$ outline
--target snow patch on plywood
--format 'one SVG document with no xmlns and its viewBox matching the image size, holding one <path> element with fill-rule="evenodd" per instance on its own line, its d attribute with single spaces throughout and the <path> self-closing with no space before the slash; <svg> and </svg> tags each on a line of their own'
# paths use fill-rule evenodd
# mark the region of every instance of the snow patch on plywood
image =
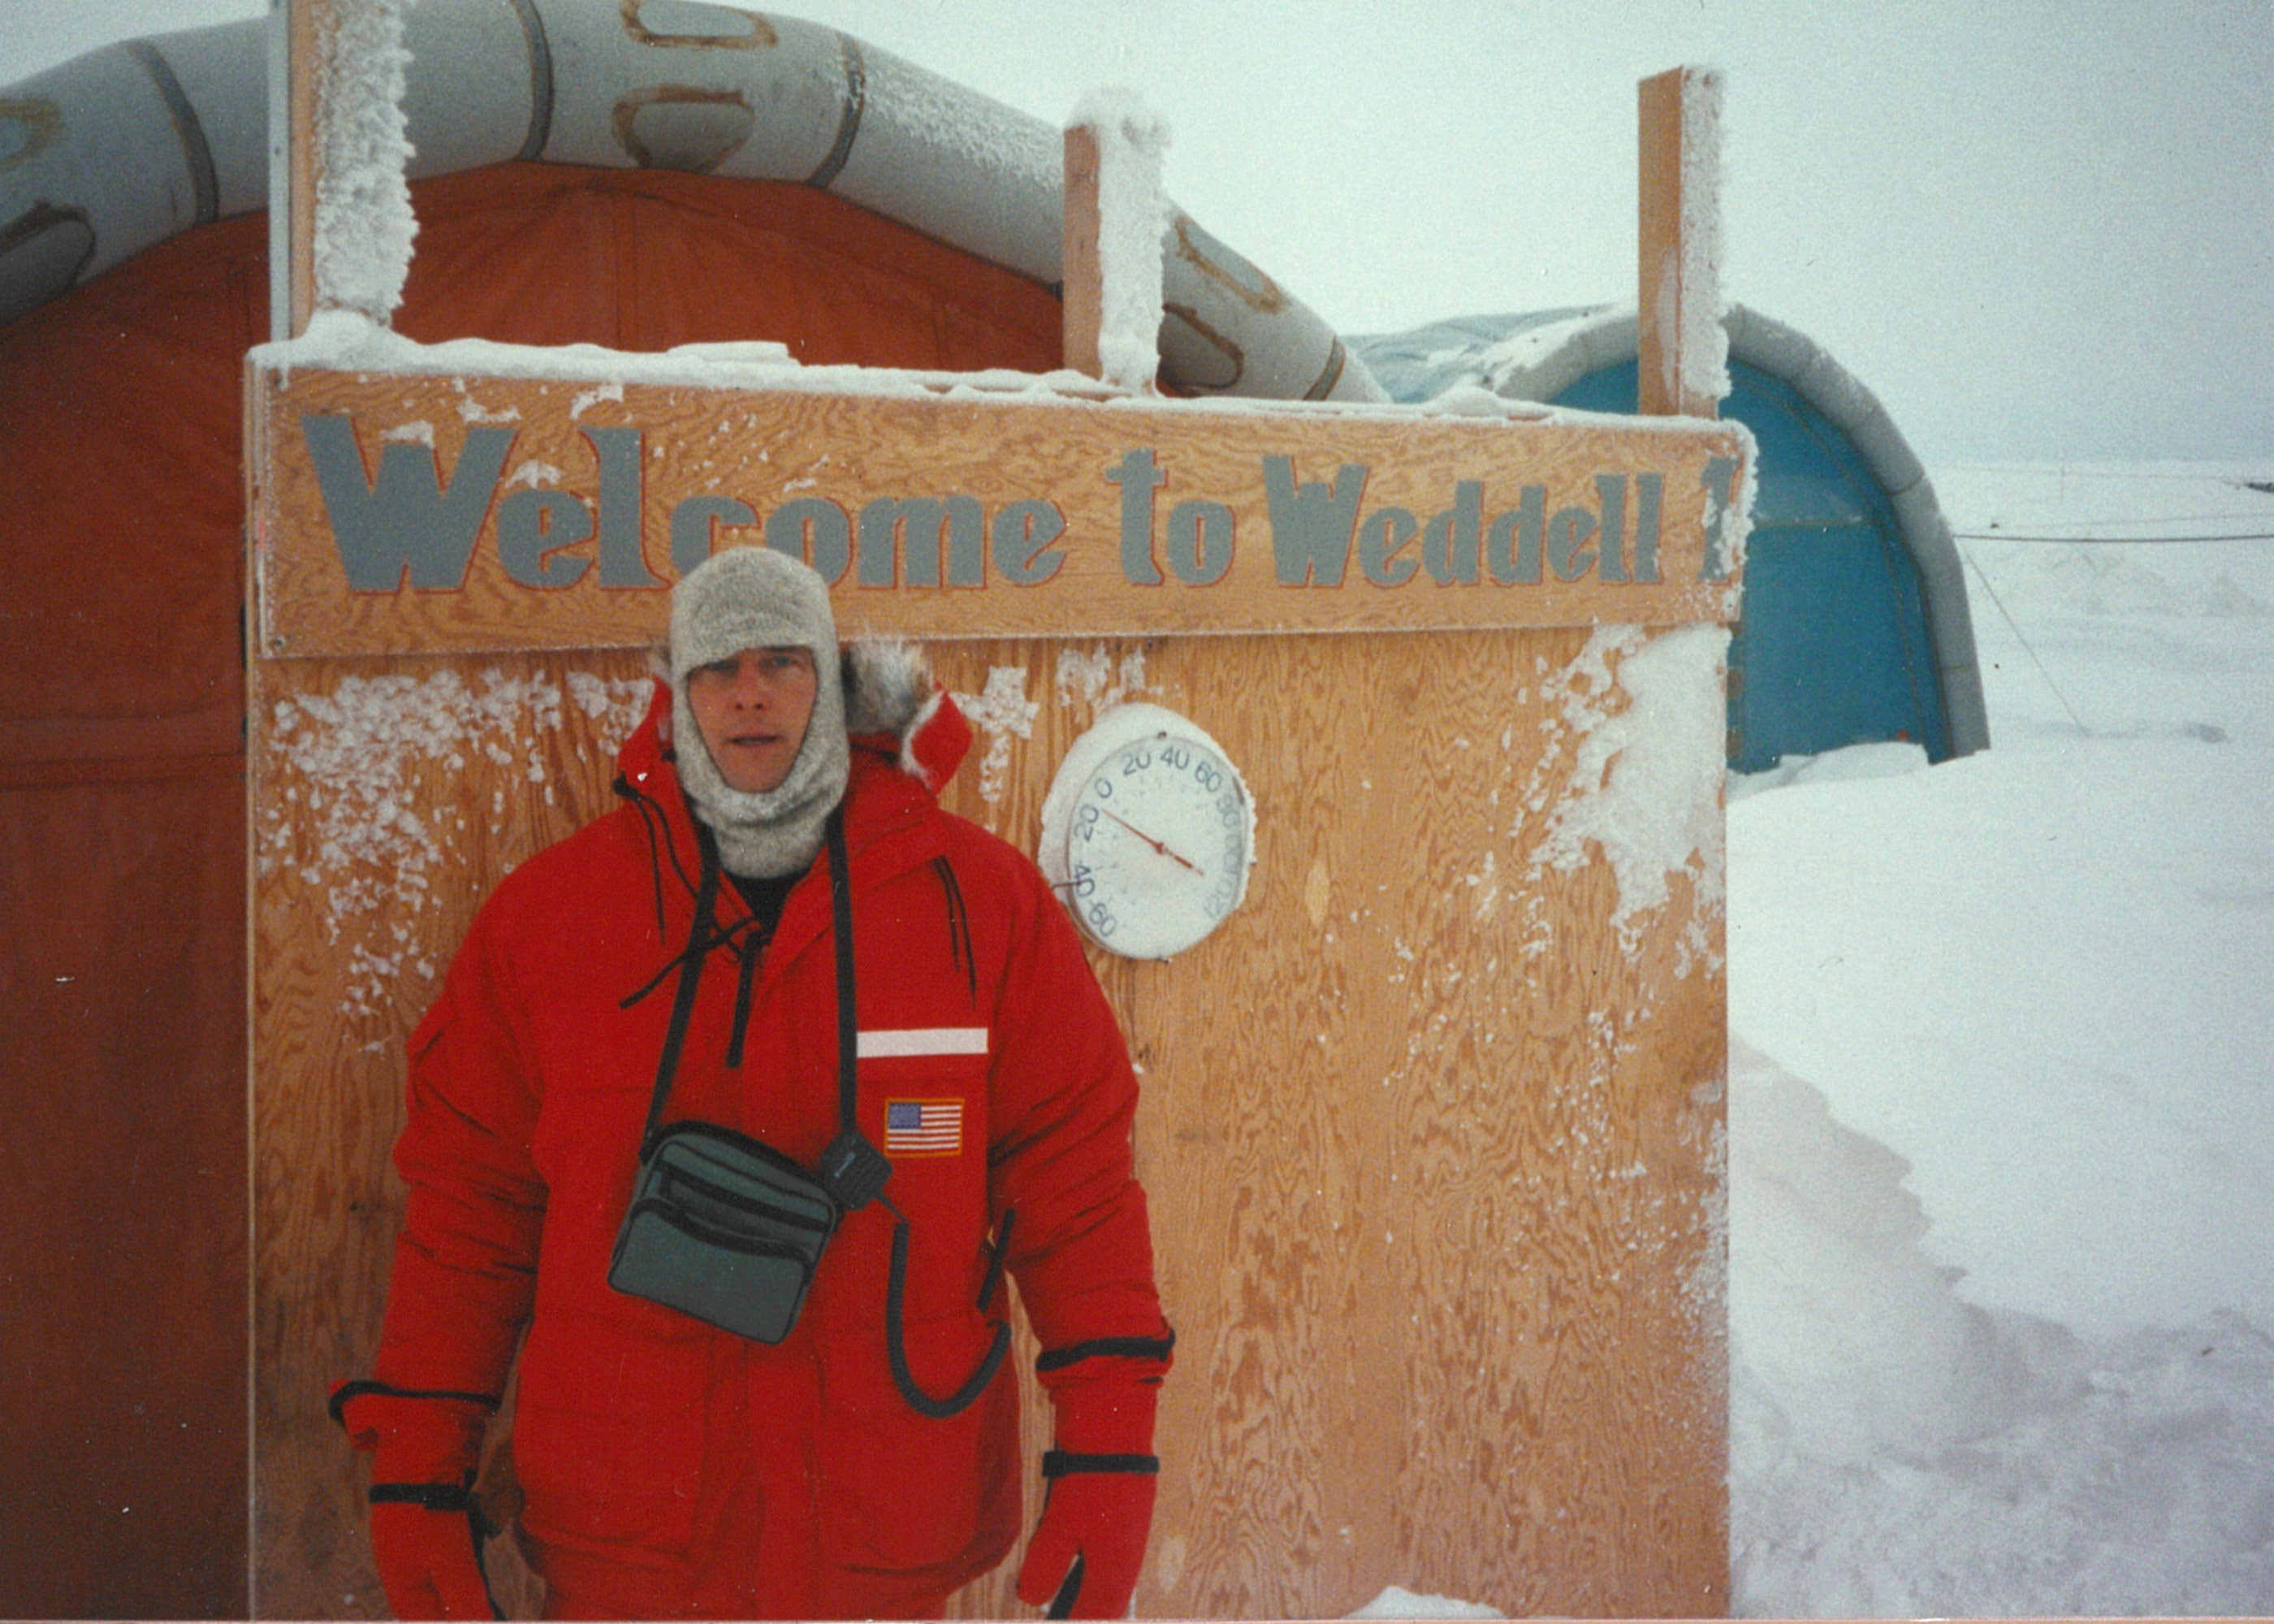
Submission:
<svg viewBox="0 0 2274 1624">
<path fill-rule="evenodd" d="M 1649 636 L 1639 627 L 1599 627 L 1577 658 L 1550 684 L 1576 741 L 1576 763 L 1549 815 L 1549 831 L 1530 855 L 1533 867 L 1572 873 L 1600 856 L 1616 877 L 1618 900 L 1610 921 L 1625 950 L 1633 950 L 1645 922 L 1668 903 L 1672 876 L 1686 873 L 1695 884 L 1692 929 L 1676 968 L 1683 974 L 1701 957 L 1719 958 L 1713 922 L 1721 915 L 1725 861 L 1722 810 L 1726 721 L 1723 676 L 1729 633 L 1720 626 L 1683 627 Z"/>
</svg>

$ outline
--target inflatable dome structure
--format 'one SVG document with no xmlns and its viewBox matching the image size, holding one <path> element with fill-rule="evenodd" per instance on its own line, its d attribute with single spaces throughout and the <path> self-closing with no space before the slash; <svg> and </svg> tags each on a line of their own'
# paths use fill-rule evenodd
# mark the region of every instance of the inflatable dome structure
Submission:
<svg viewBox="0 0 2274 1624">
<path fill-rule="evenodd" d="M 1863 384 L 1806 335 L 1739 304 L 1725 319 L 1732 387 L 1721 415 L 1746 424 L 1759 447 L 1756 499 L 1746 562 L 1742 618 L 1732 644 L 1729 691 L 1730 765 L 1738 771 L 1764 771 L 1784 759 L 1865 742 L 1911 740 L 1937 762 L 1987 748 L 1989 739 L 1968 600 L 1957 553 L 1926 473 L 1881 405 Z M 1637 326 L 1631 306 L 1469 318 L 1352 342 L 1375 376 L 1398 401 L 1422 401 L 1458 384 L 1480 384 L 1507 397 L 1610 412 L 1635 410 Z"/>
</svg>

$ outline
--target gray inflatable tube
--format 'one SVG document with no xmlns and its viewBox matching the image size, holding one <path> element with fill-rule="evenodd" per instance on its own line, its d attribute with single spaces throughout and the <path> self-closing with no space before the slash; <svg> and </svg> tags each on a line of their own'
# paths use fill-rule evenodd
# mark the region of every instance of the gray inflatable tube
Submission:
<svg viewBox="0 0 2274 1624">
<path fill-rule="evenodd" d="M 411 56 L 404 102 L 414 179 L 516 159 L 621 168 L 650 167 L 817 185 L 978 257 L 1050 284 L 1061 280 L 1062 137 L 1058 129 L 826 26 L 691 0 L 420 0 L 404 12 L 404 42 Z M 11 320 L 159 242 L 196 225 L 268 205 L 270 26 L 256 19 L 104 47 L 0 92 L 0 324 Z M 1321 318 L 1171 205 L 1164 234 L 1163 380 L 1201 395 L 1380 402 L 1385 393 Z"/>
</svg>

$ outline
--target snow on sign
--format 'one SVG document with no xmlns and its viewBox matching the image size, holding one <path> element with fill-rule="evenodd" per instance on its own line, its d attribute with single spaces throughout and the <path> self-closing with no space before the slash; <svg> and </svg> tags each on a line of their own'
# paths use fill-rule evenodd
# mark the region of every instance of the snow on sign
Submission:
<svg viewBox="0 0 2274 1624">
<path fill-rule="evenodd" d="M 1158 401 L 1060 376 L 959 378 L 769 366 L 713 383 L 700 363 L 681 363 L 678 380 L 632 356 L 614 380 L 332 370 L 292 362 L 282 346 L 253 355 L 253 491 L 262 651 L 272 658 L 426 650 L 629 646 L 654 637 L 671 582 L 720 546 L 764 544 L 803 556 L 832 582 L 847 627 L 935 636 L 1675 624 L 1734 617 L 1739 496 L 1749 447 L 1735 425 L 1564 416 L 1512 419 L 1278 404 L 1269 409 Z"/>
</svg>

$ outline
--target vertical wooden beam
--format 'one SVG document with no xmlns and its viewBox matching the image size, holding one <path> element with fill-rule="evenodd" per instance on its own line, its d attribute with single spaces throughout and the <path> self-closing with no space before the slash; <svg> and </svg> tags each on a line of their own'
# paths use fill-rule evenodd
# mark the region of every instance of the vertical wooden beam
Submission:
<svg viewBox="0 0 2274 1624">
<path fill-rule="evenodd" d="M 272 16 L 270 133 L 272 338 L 286 339 L 304 334 L 315 308 L 316 285 L 314 249 L 317 189 L 323 150 L 318 137 L 321 75 L 333 50 L 337 30 L 337 0 L 280 0 L 279 11 Z"/>
<path fill-rule="evenodd" d="M 1062 231 L 1062 366 L 1096 378 L 1104 375 L 1100 347 L 1103 319 L 1100 184 L 1101 160 L 1098 133 L 1093 126 L 1075 124 L 1064 132 L 1064 212 Z"/>
<path fill-rule="evenodd" d="M 1148 395 L 1157 394 L 1159 330 L 1162 320 L 1162 223 L 1164 207 L 1160 187 L 1160 162 L 1167 132 L 1135 96 L 1126 91 L 1102 91 L 1084 99 L 1065 131 L 1065 201 L 1062 231 L 1064 364 L 1118 388 Z"/>
<path fill-rule="evenodd" d="M 1684 66 L 1641 80 L 1638 89 L 1638 410 L 1645 415 L 1718 416 L 1718 393 L 1706 380 L 1726 376 L 1719 357 L 1700 353 L 1719 338 L 1719 290 L 1712 250 L 1719 238 L 1713 129 L 1719 77 L 1698 68 Z"/>
</svg>

